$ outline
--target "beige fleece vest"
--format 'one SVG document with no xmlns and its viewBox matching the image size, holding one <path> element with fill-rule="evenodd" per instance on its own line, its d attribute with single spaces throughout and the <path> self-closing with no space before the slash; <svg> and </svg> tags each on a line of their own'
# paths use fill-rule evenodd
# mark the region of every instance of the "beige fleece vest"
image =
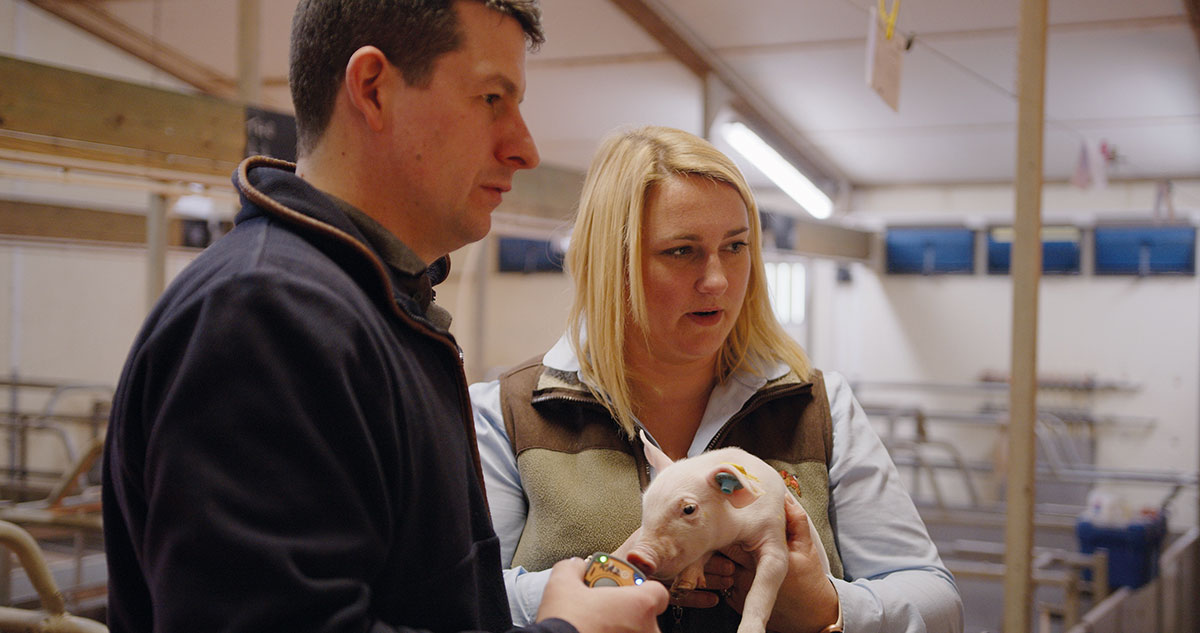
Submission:
<svg viewBox="0 0 1200 633">
<path fill-rule="evenodd" d="M 599 402 L 578 381 L 574 373 L 545 368 L 535 359 L 512 370 L 500 378 L 502 412 L 529 506 L 528 516 L 511 564 L 531 570 L 545 570 L 561 559 L 614 551 L 641 523 L 641 492 L 649 482 L 648 469 L 639 440 L 630 440 Z M 738 445 L 795 479 L 789 483 L 821 537 L 834 575 L 841 578 L 844 574 L 830 520 L 828 467 L 832 449 L 832 423 L 822 374 L 817 370 L 807 383 L 792 374 L 770 382 L 757 392 L 717 435 L 710 449 Z"/>
</svg>

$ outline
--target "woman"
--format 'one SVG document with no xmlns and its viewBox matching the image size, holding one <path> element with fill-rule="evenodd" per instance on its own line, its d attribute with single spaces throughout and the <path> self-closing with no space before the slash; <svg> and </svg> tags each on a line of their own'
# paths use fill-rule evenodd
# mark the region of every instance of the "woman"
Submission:
<svg viewBox="0 0 1200 633">
<path fill-rule="evenodd" d="M 642 430 L 674 460 L 730 444 L 751 451 L 782 471 L 821 537 L 833 571 L 830 579 L 818 567 L 804 517 L 789 517 L 790 568 L 769 625 L 782 633 L 842 630 L 865 631 L 961 631 L 961 600 L 889 458 L 842 377 L 813 370 L 802 348 L 787 335 L 772 315 L 765 281 L 758 213 L 749 188 L 734 164 L 705 140 L 675 129 L 646 127 L 610 136 L 598 151 L 586 179 L 566 262 L 576 288 L 566 333 L 545 356 L 511 370 L 499 380 L 470 387 L 493 522 L 501 541 L 510 605 L 518 625 L 535 615 L 548 568 L 560 559 L 602 551 L 619 552 L 640 522 L 640 492 L 651 478 L 637 431 Z M 753 571 L 716 556 L 707 570 L 709 587 L 727 591 L 680 596 L 659 624 L 664 631 L 733 630 Z"/>
</svg>

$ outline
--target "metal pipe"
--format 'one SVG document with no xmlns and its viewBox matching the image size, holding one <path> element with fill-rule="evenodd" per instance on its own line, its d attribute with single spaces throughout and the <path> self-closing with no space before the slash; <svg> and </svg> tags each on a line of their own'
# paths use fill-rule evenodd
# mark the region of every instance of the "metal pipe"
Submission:
<svg viewBox="0 0 1200 633">
<path fill-rule="evenodd" d="M 1047 467 L 1041 466 L 1036 469 L 1037 475 L 1048 475 L 1054 481 L 1065 483 L 1155 483 L 1176 486 L 1195 486 L 1200 482 L 1195 474 L 1188 473 L 1178 473 L 1166 471 L 1142 471 L 1076 468 L 1053 471 Z M 995 468 L 988 462 L 964 462 L 960 464 L 955 460 L 932 460 L 926 459 L 923 463 L 939 468 L 989 472 Z M 913 465 L 912 461 L 898 454 L 892 458 L 897 466 Z"/>
<path fill-rule="evenodd" d="M 19 433 L 22 437 L 22 444 L 27 438 L 27 431 L 32 430 L 45 431 L 60 438 L 64 446 L 68 462 L 74 462 L 79 455 L 73 440 L 65 428 L 59 425 L 47 423 L 43 421 L 27 421 L 28 416 L 16 414 L 16 421 L 10 423 L 0 422 L 0 428 L 12 429 L 14 435 Z M 28 472 L 28 470 L 22 467 L 21 472 Z"/>
<path fill-rule="evenodd" d="M 896 415 L 911 417 L 922 415 L 927 420 L 936 421 L 988 424 L 1004 424 L 1008 419 L 1008 410 L 1001 408 L 989 408 L 984 411 L 927 411 L 919 407 L 889 407 L 864 404 L 864 410 L 869 416 Z M 1061 420 L 1065 418 L 1074 422 L 1090 424 L 1118 424 L 1147 426 L 1155 422 L 1155 418 L 1142 416 L 1105 416 L 1098 418 L 1085 411 L 1072 411 L 1048 408 L 1039 410 L 1038 416 L 1053 416 Z"/>
<path fill-rule="evenodd" d="M 73 616 L 66 612 L 64 597 L 54 582 L 53 576 L 37 543 L 25 530 L 10 522 L 0 520 L 0 542 L 16 554 L 31 583 L 38 593 L 42 609 L 38 611 L 0 607 L 0 631 L 11 631 L 53 633 L 107 633 L 108 629 L 103 625 L 93 621 Z"/>
<path fill-rule="evenodd" d="M 69 170 L 74 170 L 167 182 L 196 183 L 221 190 L 232 191 L 233 187 L 227 174 L 219 176 L 197 171 L 146 166 L 63 156 L 51 156 L 34 152 L 0 148 L 0 160 L 26 164 L 42 165 Z M 85 142 L 5 129 L 0 129 L 0 137 L 54 144 L 66 148 L 79 147 L 85 149 L 89 146 Z M 179 155 L 171 154 L 172 164 L 185 165 L 193 162 L 198 169 L 210 170 L 225 166 L 230 172 L 237 166 L 236 162 L 194 159 Z M 137 155 L 147 154 L 148 150 L 129 150 Z"/>
<path fill-rule="evenodd" d="M 17 555 L 30 580 L 40 597 L 42 608 L 51 615 L 61 614 L 66 610 L 63 597 L 54 583 L 53 577 L 36 542 L 27 532 L 14 524 L 0 520 L 0 541 Z"/>
</svg>

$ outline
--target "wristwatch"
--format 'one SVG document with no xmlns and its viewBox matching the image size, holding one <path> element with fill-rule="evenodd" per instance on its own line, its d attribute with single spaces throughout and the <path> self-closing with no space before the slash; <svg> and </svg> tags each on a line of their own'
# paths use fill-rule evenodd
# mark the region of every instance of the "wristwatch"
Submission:
<svg viewBox="0 0 1200 633">
<path fill-rule="evenodd" d="M 836 591 L 836 585 L 834 585 L 835 595 L 838 600 L 838 613 L 836 621 L 833 623 L 820 630 L 819 633 L 843 633 L 843 618 L 842 607 L 839 596 Z M 830 579 L 831 584 L 834 582 Z"/>
</svg>

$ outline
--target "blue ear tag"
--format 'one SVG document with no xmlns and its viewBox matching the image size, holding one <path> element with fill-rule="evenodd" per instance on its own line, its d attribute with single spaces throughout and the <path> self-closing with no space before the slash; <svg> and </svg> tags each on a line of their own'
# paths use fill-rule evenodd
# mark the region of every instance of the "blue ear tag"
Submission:
<svg viewBox="0 0 1200 633">
<path fill-rule="evenodd" d="M 715 480 L 723 494 L 731 494 L 736 490 L 744 488 L 737 477 L 730 473 L 720 472 L 715 475 Z"/>
</svg>

